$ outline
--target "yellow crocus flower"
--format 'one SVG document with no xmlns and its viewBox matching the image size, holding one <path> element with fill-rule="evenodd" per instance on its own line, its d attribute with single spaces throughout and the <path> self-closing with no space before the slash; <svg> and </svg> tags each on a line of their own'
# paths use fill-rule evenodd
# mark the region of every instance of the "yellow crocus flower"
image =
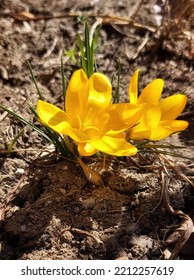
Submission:
<svg viewBox="0 0 194 280">
<path fill-rule="evenodd" d="M 138 96 L 138 82 L 139 70 L 136 70 L 132 76 L 129 85 L 128 93 L 131 104 L 137 104 L 143 108 L 143 113 L 141 118 L 138 124 L 132 128 L 128 130 L 127 135 L 127 139 L 140 140 L 146 139 L 151 140 L 159 140 L 163 139 L 167 137 L 173 133 L 179 132 L 185 130 L 188 126 L 188 122 L 181 120 L 175 120 L 181 113 L 185 107 L 187 102 L 187 97 L 182 94 L 177 94 L 160 100 L 164 85 L 163 79 L 156 79 L 151 82 L 144 88 L 139 97 Z"/>
<path fill-rule="evenodd" d="M 70 80 L 67 88 L 65 102 L 65 111 L 64 111 L 53 105 L 44 101 L 39 100 L 37 104 L 37 112 L 41 121 L 49 127 L 60 134 L 67 135 L 74 140 L 78 147 L 78 152 L 83 156 L 89 156 L 95 154 L 98 150 L 111 155 L 120 156 L 130 156 L 137 153 L 137 148 L 125 140 L 125 131 L 136 124 L 139 120 L 141 116 L 141 109 L 139 105 L 126 103 L 118 104 L 111 104 L 112 92 L 111 83 L 107 77 L 101 73 L 94 73 L 89 79 L 82 69 L 79 70 L 75 71 Z"/>
</svg>

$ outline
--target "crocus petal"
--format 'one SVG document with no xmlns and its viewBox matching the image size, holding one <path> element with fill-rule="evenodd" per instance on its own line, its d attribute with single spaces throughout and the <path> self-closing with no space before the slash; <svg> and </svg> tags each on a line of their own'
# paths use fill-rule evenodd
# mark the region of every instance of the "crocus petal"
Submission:
<svg viewBox="0 0 194 280">
<path fill-rule="evenodd" d="M 187 121 L 181 120 L 169 120 L 165 121 L 161 121 L 160 123 L 160 126 L 169 126 L 171 129 L 171 134 L 174 133 L 179 132 L 184 130 L 188 127 L 189 123 Z"/>
<path fill-rule="evenodd" d="M 88 126 L 83 129 L 83 133 L 85 134 L 90 138 L 97 138 L 100 133 L 99 127 L 98 129 L 97 127 L 90 125 L 92 126 Z"/>
<path fill-rule="evenodd" d="M 106 131 L 106 126 L 109 120 L 110 116 L 108 112 L 108 110 L 101 110 L 103 111 L 98 110 L 96 113 L 96 114 L 92 119 L 92 125 L 99 129 L 100 132 L 101 130 L 101 133 L 105 133 L 103 132 Z"/>
<path fill-rule="evenodd" d="M 88 79 L 85 73 L 82 69 L 75 71 L 71 77 L 70 81 L 69 81 L 66 93 L 65 100 L 65 109 L 72 126 L 77 128 L 79 124 L 78 120 L 79 118 L 83 119 L 83 115 L 85 114 L 85 110 L 88 98 L 88 86 L 89 84 Z"/>
<path fill-rule="evenodd" d="M 155 105 L 150 104 L 152 105 L 145 103 L 147 104 L 142 105 L 143 111 L 144 112 L 138 124 L 136 125 L 132 128 L 127 131 L 127 136 L 126 136 L 128 140 L 131 139 L 135 140 L 152 139 L 152 137 L 158 137 L 160 136 L 156 136 L 157 132 L 157 128 L 158 130 L 158 134 L 160 134 L 161 127 L 159 130 L 158 127 L 160 121 L 161 113 L 161 112 L 159 107 Z"/>
<path fill-rule="evenodd" d="M 106 125 L 105 127 L 105 131 L 112 131 L 112 134 L 124 131 L 135 125 L 140 119 L 142 115 L 142 109 L 139 105 L 126 103 L 120 103 L 118 104 L 112 104 L 107 111 L 109 114 L 109 120 Z"/>
<path fill-rule="evenodd" d="M 129 140 L 137 140 L 137 141 L 150 139 L 151 134 L 151 130 L 135 131 L 132 129 L 128 131 L 127 131 L 126 135 L 126 139 Z"/>
<path fill-rule="evenodd" d="M 107 110 L 102 110 L 98 107 L 94 106 L 92 106 L 88 108 L 85 113 L 85 116 L 82 122 L 82 130 L 88 129 L 86 128 L 92 126 L 93 126 L 99 129 L 99 131 L 102 131 L 104 126 L 105 126 L 109 118 L 109 114 L 108 114 Z"/>
<path fill-rule="evenodd" d="M 132 140 L 150 140 L 154 141 L 163 139 L 167 137 L 171 134 L 171 128 L 168 126 L 164 127 L 160 126 L 162 127 L 153 128 L 149 130 L 138 130 L 132 129 L 127 132 L 127 139 Z"/>
<path fill-rule="evenodd" d="M 157 127 L 160 121 L 161 116 L 161 112 L 159 107 L 151 104 L 150 104 L 147 103 L 142 106 L 143 110 L 143 113 L 141 118 L 139 122 L 134 128 L 136 130 L 148 130 Z"/>
<path fill-rule="evenodd" d="M 59 133 L 66 133 L 66 132 L 70 127 L 66 113 L 57 107 L 51 104 L 41 100 L 39 100 L 37 104 L 37 111 L 38 115 L 42 122 L 49 126 L 50 127 L 54 130 Z"/>
<path fill-rule="evenodd" d="M 148 128 L 153 128 L 157 127 L 158 124 L 160 120 L 161 114 L 161 112 L 158 106 L 149 107 L 149 104 L 146 104 L 145 109 L 147 106 L 146 112 L 144 112 L 143 117 L 142 125 L 143 125 Z"/>
<path fill-rule="evenodd" d="M 78 151 L 80 155 L 85 156 L 90 156 L 96 153 L 98 150 L 95 148 L 89 143 L 78 143 Z"/>
<path fill-rule="evenodd" d="M 155 104 L 157 105 L 158 103 L 163 90 L 164 85 L 164 81 L 161 79 L 155 79 L 146 86 L 140 95 L 137 102 L 138 104 L 145 103 L 150 103 Z"/>
<path fill-rule="evenodd" d="M 95 141 L 90 141 L 91 145 L 96 148 L 96 149 L 105 153 L 110 154 L 116 156 L 131 156 L 136 154 L 137 152 L 137 148 L 131 144 L 127 142 L 124 138 L 117 138 L 105 135 L 99 139 L 93 140 Z"/>
<path fill-rule="evenodd" d="M 187 98 L 185 95 L 181 94 L 177 94 L 168 97 L 160 101 L 159 104 L 158 104 L 161 110 L 161 120 L 173 120 L 177 118 L 181 113 L 185 107 L 187 102 Z"/>
<path fill-rule="evenodd" d="M 131 104 L 135 104 L 137 103 L 138 95 L 138 79 L 140 70 L 139 69 L 135 71 L 132 76 L 130 80 L 128 91 L 129 99 Z"/>
<path fill-rule="evenodd" d="M 157 128 L 153 128 L 151 131 L 150 138 L 147 139 L 151 140 L 156 141 L 163 139 L 167 137 L 171 134 L 171 127 L 169 126 L 158 126 Z"/>
<path fill-rule="evenodd" d="M 102 109 L 107 107 L 110 105 L 111 99 L 112 88 L 111 84 L 109 80 L 104 74 L 100 73 L 94 73 L 89 79 L 89 90 L 88 101 L 88 106 L 93 106 L 93 105 Z"/>
<path fill-rule="evenodd" d="M 67 129 L 69 130 L 68 131 L 64 131 L 61 133 L 66 134 L 69 136 L 76 142 L 84 143 L 88 141 L 90 139 L 87 134 L 84 133 L 80 130 L 76 128 L 71 127 Z"/>
</svg>

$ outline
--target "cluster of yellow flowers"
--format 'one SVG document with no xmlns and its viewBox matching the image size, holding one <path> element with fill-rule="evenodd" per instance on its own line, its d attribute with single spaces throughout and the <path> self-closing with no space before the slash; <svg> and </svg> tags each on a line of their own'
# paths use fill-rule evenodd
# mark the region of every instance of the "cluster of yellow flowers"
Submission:
<svg viewBox="0 0 194 280">
<path fill-rule="evenodd" d="M 53 105 L 39 99 L 37 106 L 37 112 L 41 121 L 56 132 L 68 136 L 73 139 L 77 146 L 79 154 L 83 156 L 90 156 L 94 154 L 98 151 L 117 156 L 131 156 L 137 154 L 137 148 L 128 141 L 133 140 L 159 140 L 165 138 L 173 133 L 185 130 L 188 126 L 188 122 L 176 119 L 183 110 L 186 104 L 187 100 L 186 96 L 182 94 L 176 94 L 161 100 L 160 99 L 163 90 L 164 82 L 160 79 L 156 79 L 147 85 L 138 98 L 138 81 L 139 69 L 133 74 L 129 84 L 128 94 L 130 102 L 113 104 L 111 101 L 112 97 L 112 87 L 110 81 L 104 74 L 96 72 L 88 78 L 83 70 L 81 69 L 74 72 L 69 82 L 66 93 L 65 104 L 65 111 L 64 111 Z"/>
</svg>

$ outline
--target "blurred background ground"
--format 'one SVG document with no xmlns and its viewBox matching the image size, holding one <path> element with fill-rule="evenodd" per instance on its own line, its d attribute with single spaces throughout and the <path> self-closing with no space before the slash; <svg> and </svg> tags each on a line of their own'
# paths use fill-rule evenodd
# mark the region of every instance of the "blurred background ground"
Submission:
<svg viewBox="0 0 194 280">
<path fill-rule="evenodd" d="M 6 158 L 5 149 L 24 126 L 1 110 L 0 115 L 0 165 L 1 169 L 0 180 L 0 197 L 1 213 L 4 217 L 1 222 L 0 237 L 0 259 L 153 259 L 169 258 L 165 254 L 167 249 L 170 253 L 178 242 L 178 237 L 169 242 L 169 238 L 176 230 L 183 220 L 167 211 L 166 206 L 160 202 L 162 181 L 161 176 L 161 163 L 155 155 L 148 157 L 121 160 L 108 158 L 106 162 L 106 170 L 102 175 L 106 188 L 97 188 L 87 182 L 80 167 L 76 163 L 65 160 L 59 161 L 48 155 L 43 158 L 42 151 L 50 149 L 48 144 L 26 126 L 22 136 L 15 145 L 11 158 Z M 41 1 L 1 0 L 0 8 L 0 103 L 16 111 L 27 119 L 33 120 L 27 104 L 35 106 L 38 97 L 28 69 L 27 60 L 31 63 L 34 72 L 44 95 L 48 101 L 60 106 L 63 102 L 61 86 L 60 65 L 61 54 L 64 54 L 64 70 L 68 78 L 76 63 L 69 54 L 76 46 L 77 33 L 84 34 L 84 21 L 87 17 L 90 26 L 94 27 L 101 21 L 102 25 L 96 57 L 98 68 L 113 81 L 113 89 L 115 91 L 118 62 L 121 62 L 121 99 L 126 101 L 129 78 L 138 67 L 141 72 L 139 86 L 142 90 L 152 79 L 161 78 L 165 81 L 164 97 L 177 92 L 185 92 L 188 98 L 188 104 L 181 118 L 189 121 L 190 125 L 187 131 L 167 139 L 170 144 L 185 146 L 184 150 L 178 150 L 183 156 L 193 158 L 194 138 L 194 77 L 193 73 L 194 51 L 193 17 L 194 2 L 185 0 L 175 1 L 134 1 L 130 0 L 112 1 L 93 0 L 83 1 Z M 194 194 L 192 185 L 177 173 L 176 169 L 170 168 L 169 173 L 170 182 L 169 191 L 171 203 L 175 210 L 181 210 L 193 218 L 194 214 Z M 174 162 L 192 182 L 194 169 L 192 161 L 175 157 Z M 176 258 L 185 259 L 194 259 L 194 244 L 191 236 L 187 245 L 178 251 Z M 86 162 L 99 172 L 103 164 L 100 159 L 92 158 Z M 139 219 L 143 213 L 147 214 Z"/>
</svg>

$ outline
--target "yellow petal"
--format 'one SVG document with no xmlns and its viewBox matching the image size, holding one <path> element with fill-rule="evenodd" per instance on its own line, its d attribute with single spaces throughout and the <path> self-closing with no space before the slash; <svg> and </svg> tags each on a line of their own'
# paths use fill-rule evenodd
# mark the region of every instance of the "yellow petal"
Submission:
<svg viewBox="0 0 194 280">
<path fill-rule="evenodd" d="M 137 148 L 129 143 L 123 138 L 117 138 L 105 135 L 101 138 L 97 140 L 91 141 L 90 142 L 92 146 L 96 148 L 96 149 L 105 153 L 110 154 L 116 156 L 131 156 L 136 154 L 137 152 Z"/>
<path fill-rule="evenodd" d="M 65 107 L 67 115 L 73 127 L 78 127 L 79 123 L 78 122 L 79 117 L 82 120 L 85 113 L 85 109 L 87 104 L 88 96 L 88 86 L 89 84 L 88 79 L 85 73 L 82 69 L 81 69 L 74 72 L 68 84 L 65 100 Z"/>
<path fill-rule="evenodd" d="M 158 104 L 161 110 L 161 120 L 173 120 L 177 118 L 181 113 L 185 107 L 187 102 L 187 98 L 185 95 L 181 94 L 177 94 L 168 97 L 160 101 L 159 104 Z"/>
<path fill-rule="evenodd" d="M 87 135 L 88 138 L 98 138 L 100 134 L 100 129 L 96 127 L 91 125 L 92 126 L 88 126 L 83 129 L 83 133 Z"/>
<path fill-rule="evenodd" d="M 90 137 L 87 134 L 80 130 L 79 129 L 70 127 L 67 132 L 66 134 L 72 138 L 75 142 L 80 143 L 84 143 L 88 141 L 89 141 Z"/>
<path fill-rule="evenodd" d="M 159 107 L 151 104 L 150 104 L 147 103 L 142 106 L 143 110 L 143 113 L 141 118 L 138 124 L 133 128 L 136 130 L 148 130 L 157 127 L 160 121 L 161 116 L 161 112 Z"/>
<path fill-rule="evenodd" d="M 98 110 L 97 110 L 95 115 L 92 115 L 91 122 L 91 124 L 97 128 L 102 132 L 106 130 L 106 126 L 109 120 L 110 116 L 107 110 L 99 110 L 99 107 Z"/>
<path fill-rule="evenodd" d="M 158 126 L 157 128 L 153 128 L 151 131 L 151 134 L 149 140 L 151 140 L 155 141 L 163 139 L 167 137 L 171 134 L 171 128 L 168 126 Z"/>
<path fill-rule="evenodd" d="M 160 123 L 160 126 L 169 126 L 171 129 L 171 134 L 174 133 L 179 132 L 184 130 L 188 127 L 189 123 L 187 121 L 181 120 L 169 120 L 165 121 L 161 121 Z"/>
<path fill-rule="evenodd" d="M 124 131 L 129 128 L 135 125 L 140 119 L 142 115 L 142 107 L 139 106 L 135 104 L 125 103 L 121 103 L 117 104 L 112 104 L 107 111 L 109 114 L 109 120 L 106 125 L 106 131 L 112 131 L 112 133 L 116 132 L 116 133 Z"/>
<path fill-rule="evenodd" d="M 109 80 L 106 76 L 101 73 L 94 73 L 89 79 L 89 88 L 88 105 L 90 106 L 94 106 L 92 105 L 102 108 L 100 109 L 105 108 L 109 106 L 111 101 L 112 86 Z"/>
<path fill-rule="evenodd" d="M 127 131 L 127 139 L 140 140 L 147 139 L 154 140 L 153 137 L 159 137 L 160 133 L 160 132 L 164 134 L 165 133 L 161 131 L 162 129 L 163 128 L 158 129 L 158 126 L 160 122 L 161 113 L 159 107 L 155 105 L 151 105 L 146 103 L 142 105 L 143 110 L 143 114 L 140 120 L 137 125 Z"/>
<path fill-rule="evenodd" d="M 86 128 L 92 126 L 97 128 L 102 131 L 107 122 L 109 118 L 109 114 L 108 114 L 107 110 L 101 110 L 99 107 L 93 106 L 89 107 L 88 107 L 85 113 L 84 120 L 83 118 L 82 125 L 82 130 L 88 129 Z"/>
<path fill-rule="evenodd" d="M 129 99 L 131 104 L 135 104 L 137 103 L 138 95 L 138 79 L 140 70 L 139 69 L 135 71 L 132 76 L 130 80 L 128 91 Z"/>
<path fill-rule="evenodd" d="M 96 153 L 98 150 L 95 148 L 89 143 L 78 143 L 78 151 L 80 155 L 85 156 L 90 156 Z"/>
<path fill-rule="evenodd" d="M 171 128 L 168 126 L 164 127 L 160 126 L 162 127 L 153 128 L 149 130 L 138 130 L 132 129 L 127 132 L 127 139 L 130 140 L 150 140 L 154 141 L 163 139 L 167 137 L 171 134 Z"/>
<path fill-rule="evenodd" d="M 156 79 L 154 80 L 146 86 L 140 95 L 138 99 L 138 104 L 145 103 L 151 103 L 157 105 L 158 103 L 163 90 L 164 85 L 164 81 L 161 79 Z"/>
<path fill-rule="evenodd" d="M 39 117 L 43 123 L 44 123 L 57 132 L 60 133 L 66 134 L 67 131 L 70 127 L 70 125 L 68 121 L 66 113 L 57 107 L 51 104 L 41 100 L 39 100 L 37 104 L 37 112 Z"/>
<path fill-rule="evenodd" d="M 150 139 L 151 134 L 151 130 L 136 131 L 133 129 L 129 129 L 131 130 L 127 131 L 126 135 L 126 139 L 129 141 L 130 140 L 137 140 L 137 141 Z"/>
<path fill-rule="evenodd" d="M 152 128 L 158 127 L 157 126 L 160 120 L 161 116 L 161 112 L 158 106 L 154 106 L 152 107 L 148 107 L 147 111 L 143 114 L 143 125 L 145 125 L 145 127 Z"/>
</svg>

